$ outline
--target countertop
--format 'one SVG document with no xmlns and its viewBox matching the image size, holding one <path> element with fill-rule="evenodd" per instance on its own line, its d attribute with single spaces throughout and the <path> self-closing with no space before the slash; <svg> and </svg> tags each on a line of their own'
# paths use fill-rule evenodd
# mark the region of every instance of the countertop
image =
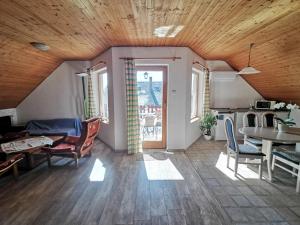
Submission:
<svg viewBox="0 0 300 225">
<path fill-rule="evenodd" d="M 288 110 L 274 110 L 268 109 L 270 110 L 264 109 L 257 109 L 241 108 L 210 108 L 210 109 L 218 112 L 219 113 L 228 113 L 245 112 L 251 111 L 254 112 L 263 112 L 267 111 L 282 112 L 288 112 Z"/>
</svg>

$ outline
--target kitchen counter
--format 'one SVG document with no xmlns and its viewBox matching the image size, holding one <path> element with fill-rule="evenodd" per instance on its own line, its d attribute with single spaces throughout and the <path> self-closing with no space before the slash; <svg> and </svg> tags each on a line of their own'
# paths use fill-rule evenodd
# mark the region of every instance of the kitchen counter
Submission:
<svg viewBox="0 0 300 225">
<path fill-rule="evenodd" d="M 268 111 L 281 112 L 288 112 L 288 110 L 276 110 L 268 109 L 270 110 L 264 109 L 257 109 L 241 108 L 210 108 L 211 110 L 216 111 L 219 113 L 229 113 L 242 112 L 246 112 L 250 111 L 255 112 L 264 112 Z"/>
</svg>

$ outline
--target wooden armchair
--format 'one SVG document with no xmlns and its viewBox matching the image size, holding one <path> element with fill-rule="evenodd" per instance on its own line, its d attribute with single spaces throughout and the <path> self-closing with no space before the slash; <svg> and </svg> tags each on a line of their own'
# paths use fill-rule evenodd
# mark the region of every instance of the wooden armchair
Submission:
<svg viewBox="0 0 300 225">
<path fill-rule="evenodd" d="M 13 155 L 6 159 L 2 160 L 0 160 L 0 175 L 1 175 L 8 171 L 12 168 L 13 170 L 13 174 L 16 179 L 18 176 L 18 168 L 17 166 L 18 162 L 22 160 L 24 156 L 24 155 L 20 153 L 21 154 L 17 154 Z"/>
<path fill-rule="evenodd" d="M 46 147 L 42 148 L 45 153 L 47 154 L 48 166 L 51 167 L 51 158 L 52 156 L 56 156 L 72 158 L 74 159 L 76 167 L 78 167 L 78 159 L 85 156 L 86 155 L 91 155 L 91 151 L 93 146 L 94 140 L 98 133 L 100 128 L 100 118 L 91 118 L 93 119 L 86 120 L 82 122 L 82 129 L 81 136 L 79 137 L 72 136 L 68 136 L 60 143 L 55 146 L 51 147 Z"/>
</svg>

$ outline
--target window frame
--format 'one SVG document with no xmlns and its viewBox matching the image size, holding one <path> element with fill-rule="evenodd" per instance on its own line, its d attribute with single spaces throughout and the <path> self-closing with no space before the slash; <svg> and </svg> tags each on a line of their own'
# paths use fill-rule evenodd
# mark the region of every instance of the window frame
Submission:
<svg viewBox="0 0 300 225">
<path fill-rule="evenodd" d="M 204 71 L 201 69 L 194 67 L 192 67 L 191 84 L 191 104 L 190 121 L 193 122 L 198 120 L 201 118 L 204 105 L 204 93 L 205 71 Z M 196 94 L 196 112 L 193 116 L 192 113 L 192 87 L 193 75 L 197 75 L 197 79 Z"/>
<path fill-rule="evenodd" d="M 199 85 L 200 75 L 199 71 L 198 71 L 194 68 L 192 68 L 191 86 L 191 109 L 190 120 L 193 121 L 198 118 L 199 118 Z M 195 79 L 196 84 L 195 93 L 195 101 L 192 101 L 193 92 L 192 94 L 193 86 L 193 76 L 196 76 L 197 79 Z M 193 104 L 195 104 L 194 108 L 196 113 L 192 114 L 192 108 Z"/>
<path fill-rule="evenodd" d="M 98 88 L 99 104 L 99 116 L 101 119 L 102 123 L 104 123 L 109 124 L 110 118 L 109 120 L 110 115 L 109 110 L 109 94 L 107 93 L 107 112 L 108 116 L 106 117 L 104 116 L 105 112 L 104 113 L 105 109 L 102 107 L 104 96 L 102 95 L 103 91 L 103 75 L 106 74 L 107 84 L 107 92 L 109 91 L 109 80 L 108 76 L 107 67 L 102 67 L 96 71 L 97 75 Z"/>
</svg>

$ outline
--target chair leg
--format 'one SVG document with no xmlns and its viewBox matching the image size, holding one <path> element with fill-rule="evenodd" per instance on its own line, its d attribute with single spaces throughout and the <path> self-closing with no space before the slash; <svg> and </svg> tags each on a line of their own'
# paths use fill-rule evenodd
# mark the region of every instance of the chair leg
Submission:
<svg viewBox="0 0 300 225">
<path fill-rule="evenodd" d="M 296 192 L 299 193 L 300 189 L 300 165 L 298 168 L 297 182 L 296 187 Z"/>
<path fill-rule="evenodd" d="M 75 167 L 78 168 L 78 158 L 77 154 L 74 154 Z"/>
<path fill-rule="evenodd" d="M 48 152 L 47 155 L 47 160 L 48 166 L 50 169 L 51 165 L 51 156 Z"/>
<path fill-rule="evenodd" d="M 272 161 L 271 170 L 273 171 L 275 167 L 275 163 L 276 157 L 274 154 Z"/>
<path fill-rule="evenodd" d="M 230 158 L 230 153 L 227 149 L 227 168 L 229 168 Z"/>
<path fill-rule="evenodd" d="M 18 169 L 17 164 L 14 164 L 13 167 L 13 175 L 15 179 L 17 179 L 19 174 L 18 171 Z"/>
<path fill-rule="evenodd" d="M 295 173 L 298 171 L 296 170 L 298 169 L 294 168 L 291 170 Z M 295 177 L 294 173 L 293 175 L 292 173 L 292 177 Z"/>
<path fill-rule="evenodd" d="M 263 158 L 260 159 L 259 172 L 259 178 L 261 181 L 262 177 L 262 172 L 263 162 Z"/>
<path fill-rule="evenodd" d="M 235 165 L 234 172 L 234 176 L 237 176 L 238 164 L 238 155 L 236 155 L 235 158 Z"/>
</svg>

